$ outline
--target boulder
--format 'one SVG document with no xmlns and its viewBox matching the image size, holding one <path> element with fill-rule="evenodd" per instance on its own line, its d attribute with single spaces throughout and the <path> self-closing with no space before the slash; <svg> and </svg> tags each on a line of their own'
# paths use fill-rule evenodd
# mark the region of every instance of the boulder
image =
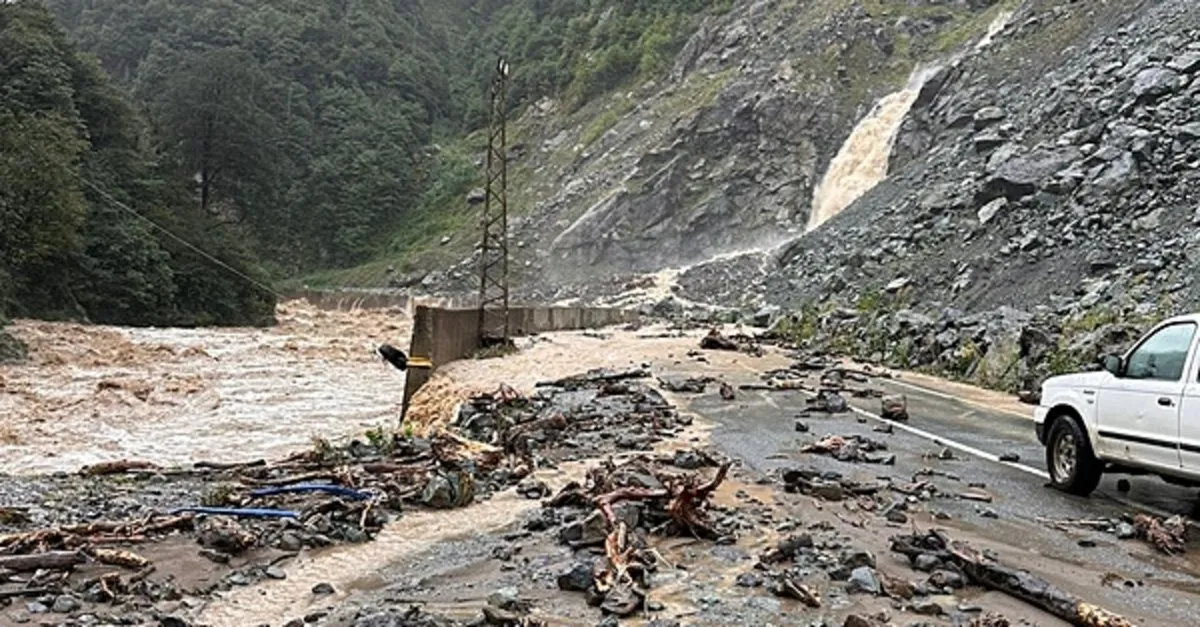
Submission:
<svg viewBox="0 0 1200 627">
<path fill-rule="evenodd" d="M 1009 200 L 1019 200 L 1036 192 L 1041 185 L 1082 157 L 1080 151 L 1072 146 L 1067 148 L 1040 149 L 1021 156 L 1013 157 L 999 164 L 994 175 L 986 180 L 977 194 L 977 200 L 984 203 L 1003 197 Z"/>
<path fill-rule="evenodd" d="M 1138 73 L 1134 79 L 1130 92 L 1134 97 L 1140 101 L 1152 100 L 1156 98 L 1175 91 L 1179 86 L 1179 74 L 1171 69 L 1155 67 L 1145 69 Z"/>
</svg>

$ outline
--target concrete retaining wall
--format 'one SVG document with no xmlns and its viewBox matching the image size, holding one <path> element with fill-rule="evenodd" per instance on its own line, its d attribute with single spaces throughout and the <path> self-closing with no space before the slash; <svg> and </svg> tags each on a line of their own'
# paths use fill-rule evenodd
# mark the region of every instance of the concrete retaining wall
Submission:
<svg viewBox="0 0 1200 627">
<path fill-rule="evenodd" d="M 437 368 L 447 363 L 467 357 L 481 346 L 478 309 L 448 309 L 417 305 L 415 309 L 412 340 L 409 354 L 416 357 L 428 357 L 433 364 L 433 368 L 416 368 L 408 370 L 403 405 L 405 412 L 412 397 L 429 379 Z M 545 332 L 596 328 L 632 322 L 638 319 L 638 312 L 630 310 L 574 307 L 559 308 L 547 307 L 514 307 L 509 310 L 510 331 L 514 337 Z"/>
</svg>

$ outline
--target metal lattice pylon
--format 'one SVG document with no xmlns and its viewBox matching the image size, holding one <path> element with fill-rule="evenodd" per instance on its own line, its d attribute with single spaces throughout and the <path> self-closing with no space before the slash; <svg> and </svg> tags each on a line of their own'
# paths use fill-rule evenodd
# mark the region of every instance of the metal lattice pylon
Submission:
<svg viewBox="0 0 1200 627">
<path fill-rule="evenodd" d="M 508 63 L 502 58 L 498 61 L 492 85 L 488 151 L 486 162 L 486 183 L 483 213 L 480 272 L 479 321 L 480 336 L 486 340 L 498 340 L 507 343 L 510 334 L 509 315 L 507 209 L 507 141 L 506 132 Z"/>
</svg>

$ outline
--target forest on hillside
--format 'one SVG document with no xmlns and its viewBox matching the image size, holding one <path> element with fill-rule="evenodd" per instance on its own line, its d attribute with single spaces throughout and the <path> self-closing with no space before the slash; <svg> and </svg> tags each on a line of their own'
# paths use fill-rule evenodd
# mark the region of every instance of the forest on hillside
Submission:
<svg viewBox="0 0 1200 627">
<path fill-rule="evenodd" d="M 485 124 L 487 83 L 498 55 L 513 65 L 510 103 L 515 112 L 543 96 L 559 97 L 570 109 L 623 84 L 663 69 L 704 14 L 727 9 L 729 0 L 347 0 L 315 3 L 293 0 L 20 0 L 0 5 L 0 325 L 8 314 L 127 324 L 244 324 L 270 321 L 274 296 L 253 284 L 360 262 L 376 255 L 432 200 L 461 195 L 479 179 L 473 156 L 440 149 Z M 229 269 L 203 257 L 181 240 L 213 255 Z"/>
<path fill-rule="evenodd" d="M 249 277 L 258 273 L 237 232 L 194 208 L 187 180 L 164 168 L 148 145 L 146 125 L 120 89 L 114 86 L 97 61 L 76 51 L 45 6 L 35 1 L 0 5 L 0 324 L 11 314 L 135 324 L 261 324 L 272 320 L 274 297 L 214 265 L 160 230 L 186 234 L 194 243 Z M 0 355 L 13 352 L 13 344 L 0 337 Z"/>
<path fill-rule="evenodd" d="M 61 23 L 83 49 L 96 55 L 113 78 L 126 88 L 151 121 L 159 149 L 179 172 L 196 175 L 203 212 L 242 227 L 278 277 L 358 263 L 375 255 L 431 192 L 465 191 L 479 174 L 471 164 L 439 152 L 437 143 L 448 143 L 486 123 L 486 92 L 497 55 L 506 55 L 514 68 L 511 103 L 515 110 L 544 95 L 558 95 L 577 105 L 634 77 L 663 68 L 705 11 L 719 8 L 720 0 L 344 0 L 314 3 L 295 0 L 203 0 L 192 3 L 163 0 L 48 0 Z"/>
</svg>

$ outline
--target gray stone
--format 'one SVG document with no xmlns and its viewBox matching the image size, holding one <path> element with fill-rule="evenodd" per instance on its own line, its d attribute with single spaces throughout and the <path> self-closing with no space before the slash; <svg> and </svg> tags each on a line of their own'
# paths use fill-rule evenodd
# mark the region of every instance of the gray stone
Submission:
<svg viewBox="0 0 1200 627">
<path fill-rule="evenodd" d="M 912 607 L 913 611 L 918 614 L 932 616 L 938 616 L 943 614 L 944 610 L 941 605 L 933 601 L 916 602 Z"/>
<path fill-rule="evenodd" d="M 288 530 L 281 535 L 278 544 L 278 548 L 284 551 L 293 552 L 303 549 L 303 542 L 299 535 Z"/>
<path fill-rule="evenodd" d="M 977 200 L 985 203 L 1001 196 L 1010 200 L 1018 200 L 1036 192 L 1039 186 L 1048 181 L 1057 173 L 1065 169 L 1072 163 L 1081 158 L 1082 154 L 1077 148 L 1071 147 L 1050 149 L 1039 149 L 1020 156 L 1012 156 L 1002 161 L 995 170 L 995 174 L 984 183 L 977 195 Z M 1001 155 L 998 150 L 993 159 Z"/>
<path fill-rule="evenodd" d="M 736 585 L 740 587 L 751 588 L 761 587 L 763 583 L 763 577 L 757 573 L 751 572 L 739 574 L 735 581 Z"/>
<path fill-rule="evenodd" d="M 899 291 L 908 286 L 912 281 L 906 277 L 902 277 L 893 280 L 885 286 L 885 291 L 892 293 Z"/>
<path fill-rule="evenodd" d="M 1118 539 L 1125 540 L 1134 538 L 1136 535 L 1136 531 L 1132 524 L 1121 522 L 1115 528 L 1115 534 Z"/>
<path fill-rule="evenodd" d="M 973 117 L 974 126 L 976 130 L 981 130 L 997 123 L 1003 120 L 1007 117 L 1007 113 L 1001 108 L 997 106 L 989 106 L 981 109 L 976 112 Z"/>
<path fill-rule="evenodd" d="M 1152 99 L 1175 91 L 1179 85 L 1179 74 L 1171 69 L 1161 68 L 1147 68 L 1138 73 L 1131 88 L 1131 94 L 1140 100 Z"/>
<path fill-rule="evenodd" d="M 844 499 L 844 491 L 842 487 L 839 483 L 828 482 L 818 484 L 813 487 L 813 494 L 819 498 L 831 501 L 840 501 Z"/>
<path fill-rule="evenodd" d="M 1200 139 L 1200 122 L 1190 122 L 1176 128 L 1174 134 L 1180 138 L 1189 141 Z"/>
<path fill-rule="evenodd" d="M 593 586 L 593 565 L 587 562 L 577 562 L 566 570 L 559 574 L 556 581 L 558 586 L 561 590 L 583 592 L 588 591 Z"/>
<path fill-rule="evenodd" d="M 325 595 L 334 594 L 335 590 L 333 586 L 326 582 L 322 582 L 313 586 L 311 590 L 314 595 Z"/>
<path fill-rule="evenodd" d="M 985 131 L 975 136 L 972 140 L 975 151 L 980 154 L 985 154 L 994 150 L 1003 145 L 1007 141 L 1004 137 L 993 131 Z"/>
<path fill-rule="evenodd" d="M 276 566 L 270 566 L 265 570 L 264 574 L 269 578 L 278 580 L 282 580 L 287 578 L 286 572 L 282 569 Z"/>
<path fill-rule="evenodd" d="M 925 553 L 917 556 L 914 561 L 913 564 L 914 569 L 924 572 L 930 572 L 938 568 L 942 565 L 941 561 L 936 555 Z"/>
<path fill-rule="evenodd" d="M 1200 70 L 1200 52 L 1194 51 L 1187 51 L 1175 58 L 1167 64 L 1167 68 L 1180 73 L 1189 74 Z"/>
<path fill-rule="evenodd" d="M 980 224 L 985 225 L 993 219 L 1000 211 L 1008 206 L 1009 202 L 1007 198 L 1001 197 L 993 200 L 978 210 L 978 217 Z"/>
<path fill-rule="evenodd" d="M 56 613 L 70 613 L 80 608 L 80 602 L 74 597 L 66 593 L 55 598 L 51 610 Z"/>
<path fill-rule="evenodd" d="M 1163 213 L 1163 209 L 1156 209 L 1148 214 L 1132 221 L 1131 225 L 1134 230 L 1141 231 L 1152 231 L 1159 228 L 1161 224 L 1161 220 Z"/>
<path fill-rule="evenodd" d="M 607 525 L 600 511 L 593 511 L 584 521 L 576 521 L 563 527 L 559 534 L 560 540 L 574 546 L 585 546 L 603 544 L 608 534 Z"/>
<path fill-rule="evenodd" d="M 846 586 L 847 592 L 852 593 L 862 593 L 875 595 L 879 595 L 882 591 L 882 587 L 877 574 L 873 568 L 865 566 L 852 570 Z"/>
<path fill-rule="evenodd" d="M 1095 180 L 1094 185 L 1099 188 L 1111 192 L 1126 189 L 1136 182 L 1138 171 L 1137 163 L 1131 153 L 1125 152 L 1105 167 L 1099 177 Z"/>
<path fill-rule="evenodd" d="M 493 607 L 505 610 L 510 610 L 519 606 L 520 602 L 519 592 L 517 588 L 513 587 L 507 587 L 496 590 L 487 596 L 487 604 Z"/>
<path fill-rule="evenodd" d="M 50 610 L 48 606 L 39 602 L 30 602 L 26 604 L 26 611 L 31 614 L 41 614 L 48 613 Z"/>
<path fill-rule="evenodd" d="M 937 570 L 931 574 L 928 581 L 932 585 L 941 588 L 951 588 L 956 589 L 964 587 L 965 583 L 964 579 L 961 574 L 952 571 L 942 570 Z"/>
</svg>

